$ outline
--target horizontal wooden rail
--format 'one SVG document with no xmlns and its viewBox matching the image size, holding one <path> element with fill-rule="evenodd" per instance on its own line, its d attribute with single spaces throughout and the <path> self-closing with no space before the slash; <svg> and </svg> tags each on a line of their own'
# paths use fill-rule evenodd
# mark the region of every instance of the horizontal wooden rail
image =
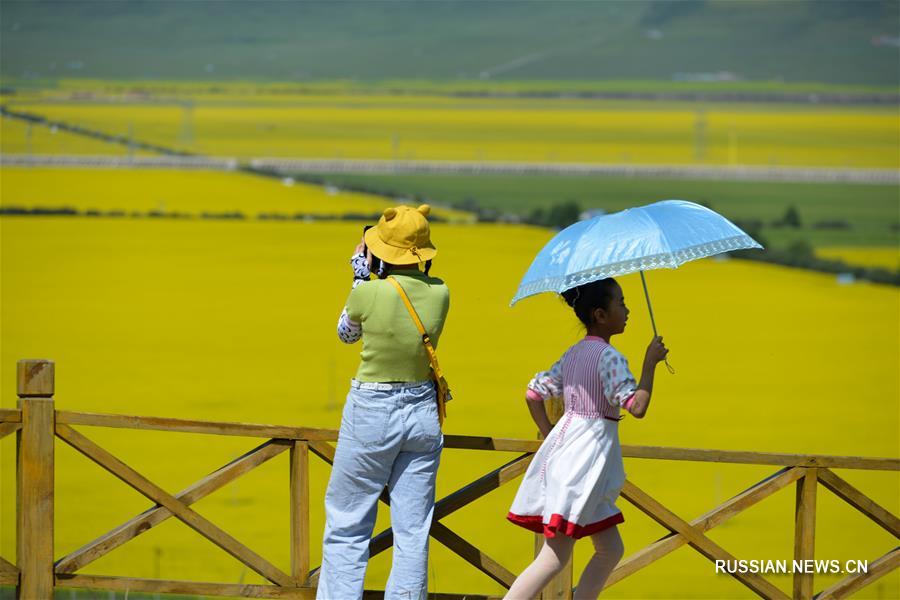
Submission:
<svg viewBox="0 0 900 600">
<path fill-rule="evenodd" d="M 160 593 L 260 598 L 275 598 L 303 600 L 314 600 L 316 593 L 315 588 L 293 587 L 283 587 L 271 585 L 230 584 L 189 581 L 142 579 L 138 578 L 70 574 L 57 574 L 55 583 L 60 587 L 101 589 L 128 592 Z"/>
<path fill-rule="evenodd" d="M 900 471 L 900 458 L 890 458 L 776 453 L 749 451 L 739 451 L 708 449 L 680 448 L 653 446 L 636 446 L 622 445 L 623 457 L 707 462 L 753 464 L 785 466 L 844 468 L 855 469 Z"/>
<path fill-rule="evenodd" d="M 21 423 L 21 409 L 14 409 L 0 408 L 0 423 Z"/>
<path fill-rule="evenodd" d="M 201 595 L 250 598 L 262 598 L 300 600 L 314 600 L 316 596 L 315 588 L 307 587 L 285 588 L 267 585 L 237 584 L 228 584 L 171 580 L 161 580 L 106 576 L 65 574 L 57 576 L 56 583 L 59 587 L 87 589 L 97 589 L 128 592 Z M 475 594 L 429 593 L 428 600 L 502 600 L 501 596 Z M 363 600 L 383 600 L 384 592 L 379 590 L 364 590 Z"/>
<path fill-rule="evenodd" d="M 56 422 L 71 425 L 81 425 L 237 436 L 273 438 L 307 441 L 338 441 L 338 431 L 329 429 L 229 422 L 221 422 L 155 417 L 64 411 L 56 411 Z M 622 445 L 623 457 L 650 459 L 785 466 L 816 467 L 900 471 L 900 458 L 846 456 L 780 453 L 710 449 Z M 542 441 L 452 434 L 445 434 L 444 448 L 512 452 L 537 452 Z M 18 419 L 10 414 L 8 420 L 13 422 Z"/>
<path fill-rule="evenodd" d="M 444 439 L 444 447 L 450 449 L 484 450 L 491 451 L 520 452 L 536 452 L 539 448 L 542 442 L 538 440 L 528 440 L 504 438 L 498 438 L 482 436 L 471 436 L 451 434 L 445 434 Z"/>
<path fill-rule="evenodd" d="M 273 425 L 207 421 L 170 418 L 75 412 L 69 411 L 57 411 L 56 422 L 68 425 L 80 425 L 135 429 L 236 436 L 306 440 L 324 440 L 333 441 L 337 440 L 337 430 Z"/>
</svg>

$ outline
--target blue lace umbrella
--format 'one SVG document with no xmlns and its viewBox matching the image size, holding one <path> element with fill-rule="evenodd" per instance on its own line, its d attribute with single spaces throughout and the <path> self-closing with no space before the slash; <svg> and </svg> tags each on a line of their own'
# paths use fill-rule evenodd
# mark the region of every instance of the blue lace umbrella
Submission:
<svg viewBox="0 0 900 600">
<path fill-rule="evenodd" d="M 640 272 L 655 336 L 656 328 L 644 274 L 647 269 L 675 268 L 687 262 L 734 250 L 763 247 L 730 221 L 712 210 L 698 204 L 681 200 L 665 200 L 648 205 L 594 218 L 576 223 L 559 232 L 537 255 L 522 280 L 511 302 L 511 306 L 523 298 L 543 292 L 560 293 L 575 286 L 605 278 Z"/>
</svg>

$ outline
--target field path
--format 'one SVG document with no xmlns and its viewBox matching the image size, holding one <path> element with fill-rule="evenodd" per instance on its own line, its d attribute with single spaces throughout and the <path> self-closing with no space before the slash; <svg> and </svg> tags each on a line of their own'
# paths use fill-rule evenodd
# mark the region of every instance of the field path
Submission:
<svg viewBox="0 0 900 600">
<path fill-rule="evenodd" d="M 690 167 L 671 165 L 632 165 L 544 162 L 466 161 L 435 161 L 355 159 L 261 158 L 250 160 L 247 166 L 252 170 L 289 175 L 298 173 L 421 174 L 469 174 L 554 175 L 567 176 L 603 175 L 619 177 L 734 181 L 885 184 L 900 185 L 900 172 L 892 169 L 874 169 L 740 166 L 734 167 Z M 232 171 L 241 169 L 240 163 L 236 158 L 196 156 L 143 156 L 121 157 L 94 155 L 42 155 L 2 154 L 0 164 L 11 166 L 58 166 L 110 168 L 127 168 L 206 169 Z"/>
</svg>

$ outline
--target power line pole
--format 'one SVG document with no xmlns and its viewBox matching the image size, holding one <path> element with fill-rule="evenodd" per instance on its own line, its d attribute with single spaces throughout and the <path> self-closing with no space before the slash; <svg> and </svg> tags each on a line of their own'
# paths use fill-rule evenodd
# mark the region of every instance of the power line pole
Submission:
<svg viewBox="0 0 900 600">
<path fill-rule="evenodd" d="M 695 162 L 701 163 L 705 161 L 706 157 L 706 138 L 707 122 L 704 109 L 700 108 L 695 112 L 694 139 L 694 158 Z"/>
<path fill-rule="evenodd" d="M 193 100 L 185 100 L 182 105 L 183 110 L 182 115 L 181 131 L 179 137 L 179 142 L 183 145 L 188 147 L 192 146 L 194 142 L 193 123 Z"/>
</svg>

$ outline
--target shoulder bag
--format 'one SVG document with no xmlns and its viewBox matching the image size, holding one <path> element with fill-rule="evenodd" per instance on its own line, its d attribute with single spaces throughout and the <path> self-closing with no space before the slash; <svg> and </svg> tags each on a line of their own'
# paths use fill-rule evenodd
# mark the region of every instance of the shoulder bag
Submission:
<svg viewBox="0 0 900 600">
<path fill-rule="evenodd" d="M 431 377 L 435 385 L 439 421 L 442 426 L 446 413 L 445 403 L 452 399 L 447 380 L 443 375 L 437 360 L 436 352 L 431 343 L 430 338 L 424 327 L 407 294 L 393 276 L 388 276 L 386 279 L 396 288 L 408 310 L 421 336 L 430 362 L 431 370 Z"/>
</svg>

